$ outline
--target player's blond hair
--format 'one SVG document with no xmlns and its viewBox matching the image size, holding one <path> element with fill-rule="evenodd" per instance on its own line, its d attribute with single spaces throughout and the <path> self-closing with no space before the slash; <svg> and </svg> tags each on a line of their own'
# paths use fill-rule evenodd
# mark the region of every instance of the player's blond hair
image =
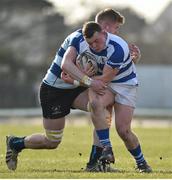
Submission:
<svg viewBox="0 0 172 180">
<path fill-rule="evenodd" d="M 125 17 L 120 14 L 119 12 L 114 10 L 110 8 L 107 8 L 103 10 L 99 12 L 98 12 L 95 18 L 95 22 L 100 23 L 103 21 L 108 21 L 117 22 L 121 24 L 121 25 L 125 23 Z"/>
</svg>

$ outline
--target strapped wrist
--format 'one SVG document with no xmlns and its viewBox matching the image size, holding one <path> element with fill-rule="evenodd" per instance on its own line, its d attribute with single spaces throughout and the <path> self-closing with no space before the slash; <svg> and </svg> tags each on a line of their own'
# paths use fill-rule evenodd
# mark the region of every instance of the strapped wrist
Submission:
<svg viewBox="0 0 172 180">
<path fill-rule="evenodd" d="M 73 83 L 75 86 L 80 86 L 80 82 L 78 80 L 74 80 Z"/>
<path fill-rule="evenodd" d="M 92 79 L 86 75 L 84 75 L 81 81 L 81 83 L 82 83 L 87 86 L 90 87 L 93 80 L 94 79 Z"/>
</svg>

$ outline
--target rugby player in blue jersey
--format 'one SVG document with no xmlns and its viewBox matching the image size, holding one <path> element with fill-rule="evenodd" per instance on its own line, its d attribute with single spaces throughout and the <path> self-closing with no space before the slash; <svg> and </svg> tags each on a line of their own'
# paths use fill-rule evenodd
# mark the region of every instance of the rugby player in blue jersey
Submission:
<svg viewBox="0 0 172 180">
<path fill-rule="evenodd" d="M 131 123 L 136 102 L 138 81 L 137 78 L 136 69 L 131 57 L 128 45 L 123 39 L 118 36 L 105 32 L 98 23 L 92 22 L 87 22 L 83 27 L 82 32 L 85 39 L 89 46 L 87 50 L 91 53 L 96 57 L 100 72 L 103 75 L 95 76 L 93 79 L 101 80 L 105 83 L 107 83 L 109 88 L 106 91 L 104 95 L 100 95 L 91 88 L 89 88 L 89 98 L 90 104 L 94 105 L 91 112 L 92 118 L 95 122 L 97 118 L 98 119 L 102 119 L 102 117 L 106 118 L 104 114 L 105 114 L 105 109 L 104 102 L 111 104 L 115 101 L 114 111 L 115 109 L 115 121 L 116 129 L 119 135 L 125 144 L 128 150 L 135 159 L 136 161 L 137 169 L 141 172 L 152 172 L 151 167 L 147 163 L 143 155 L 139 141 L 136 135 L 132 132 L 131 127 Z M 106 154 L 107 148 L 103 152 L 104 154 L 100 157 L 101 159 L 105 158 L 110 154 Z M 104 63 L 104 66 L 101 65 Z"/>
<path fill-rule="evenodd" d="M 103 10 L 98 13 L 97 14 L 95 18 L 95 22 L 99 23 L 104 30 L 113 34 L 118 34 L 119 32 L 120 26 L 124 24 L 125 20 L 125 18 L 118 12 L 113 10 L 113 9 L 108 8 Z M 100 157 L 102 152 L 102 148 L 100 144 L 95 131 L 94 132 L 94 140 L 90 156 L 89 161 L 87 164 L 86 170 L 89 171 L 90 171 L 95 168 L 95 164 Z M 132 59 L 132 60 L 135 64 L 138 63 L 139 60 L 141 55 L 140 52 L 139 48 L 135 45 L 133 44 L 129 44 L 130 52 Z M 111 123 L 111 114 L 106 118 L 109 122 L 109 126 Z M 112 167 L 111 169 L 110 167 L 109 171 L 113 171 Z M 110 106 L 109 108 L 108 106 L 109 111 L 111 110 Z"/>
<path fill-rule="evenodd" d="M 100 25 L 94 22 L 89 22 L 83 27 L 83 31 L 84 37 L 88 44 L 86 45 L 84 41 L 78 40 L 82 43 L 82 49 L 78 48 L 76 41 L 74 43 L 75 49 L 71 46 L 67 51 L 62 68 L 72 76 L 83 83 L 83 80 L 79 79 L 80 75 L 76 73 L 74 77 L 72 74 L 73 70 L 71 64 L 68 60 L 76 56 L 76 49 L 78 53 L 82 53 L 82 51 L 86 51 L 90 53 L 96 57 L 100 72 L 100 74 L 102 70 L 103 74 L 100 76 L 98 76 L 91 79 L 87 77 L 82 78 L 91 81 L 95 79 L 101 80 L 105 83 L 109 84 L 111 91 L 107 90 L 105 94 L 100 96 L 91 88 L 89 88 L 89 101 L 92 109 L 91 113 L 93 122 L 99 119 L 105 118 L 105 114 L 104 109 L 107 105 L 106 103 L 113 104 L 115 101 L 115 121 L 117 132 L 124 142 L 128 150 L 136 160 L 137 169 L 141 172 L 151 172 L 152 170 L 145 160 L 145 159 L 142 153 L 139 141 L 136 135 L 132 132 L 131 127 L 131 123 L 135 106 L 136 99 L 137 93 L 137 88 L 138 84 L 135 66 L 132 61 L 128 45 L 123 39 L 118 36 L 113 35 L 108 33 L 101 29 Z M 104 157 L 111 156 L 106 153 L 112 150 L 108 151 L 106 147 L 103 151 Z M 101 155 L 100 159 L 104 158 Z M 106 66 L 101 66 L 104 64 Z"/>
</svg>

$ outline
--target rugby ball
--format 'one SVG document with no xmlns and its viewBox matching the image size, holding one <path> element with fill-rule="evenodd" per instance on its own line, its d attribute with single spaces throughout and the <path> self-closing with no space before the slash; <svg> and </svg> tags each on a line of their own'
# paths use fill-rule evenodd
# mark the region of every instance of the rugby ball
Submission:
<svg viewBox="0 0 172 180">
<path fill-rule="evenodd" d="M 85 52 L 81 54 L 77 57 L 76 62 L 77 60 L 77 64 L 79 64 L 80 68 L 84 69 L 91 67 L 89 68 L 94 67 L 95 74 L 97 73 L 98 69 L 96 58 L 95 56 L 88 52 Z"/>
</svg>

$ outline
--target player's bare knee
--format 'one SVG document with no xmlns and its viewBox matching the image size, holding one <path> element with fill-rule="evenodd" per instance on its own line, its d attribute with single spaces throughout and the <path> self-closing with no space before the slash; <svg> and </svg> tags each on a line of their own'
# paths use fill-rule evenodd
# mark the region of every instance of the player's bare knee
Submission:
<svg viewBox="0 0 172 180">
<path fill-rule="evenodd" d="M 97 107 L 97 106 L 95 101 L 91 101 L 90 103 L 90 107 L 91 111 L 95 111 Z"/>
<path fill-rule="evenodd" d="M 58 147 L 58 146 L 61 142 L 63 134 L 63 129 L 59 130 L 46 130 L 47 145 L 47 148 L 50 149 L 54 149 Z"/>
<path fill-rule="evenodd" d="M 129 138 L 130 131 L 128 129 L 124 128 L 118 128 L 117 131 L 120 137 L 125 141 L 127 141 Z"/>
<path fill-rule="evenodd" d="M 101 109 L 102 104 L 99 99 L 95 99 L 91 101 L 90 104 L 90 109 L 94 111 L 95 112 L 97 110 Z"/>
</svg>

